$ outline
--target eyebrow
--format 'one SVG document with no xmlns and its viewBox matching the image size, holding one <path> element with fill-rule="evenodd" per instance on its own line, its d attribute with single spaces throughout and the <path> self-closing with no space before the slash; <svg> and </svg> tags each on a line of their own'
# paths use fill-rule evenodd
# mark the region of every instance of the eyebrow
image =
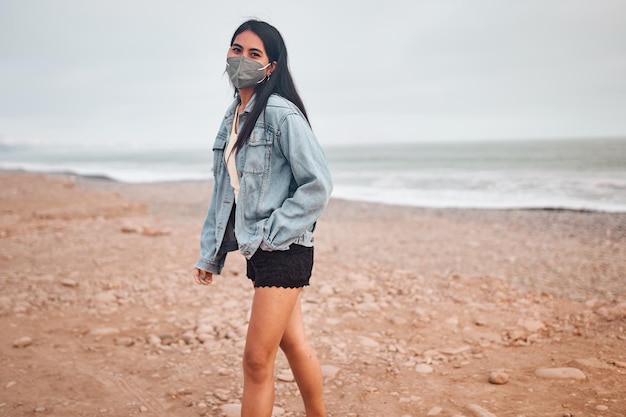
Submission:
<svg viewBox="0 0 626 417">
<path fill-rule="evenodd" d="M 260 53 L 262 55 L 264 54 L 263 51 L 257 48 L 250 48 L 250 51 L 254 51 Z M 233 47 L 238 47 L 242 49 L 246 49 L 243 46 L 237 43 L 234 43 L 230 46 Z"/>
</svg>

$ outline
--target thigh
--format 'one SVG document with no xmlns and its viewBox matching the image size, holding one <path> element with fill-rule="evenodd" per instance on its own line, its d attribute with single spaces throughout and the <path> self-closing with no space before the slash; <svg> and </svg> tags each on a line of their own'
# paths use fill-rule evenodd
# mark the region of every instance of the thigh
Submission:
<svg viewBox="0 0 626 417">
<path fill-rule="evenodd" d="M 254 294 L 246 344 L 246 352 L 255 351 L 262 355 L 271 355 L 275 354 L 287 327 L 290 322 L 294 308 L 299 300 L 301 288 L 257 287 Z"/>
</svg>

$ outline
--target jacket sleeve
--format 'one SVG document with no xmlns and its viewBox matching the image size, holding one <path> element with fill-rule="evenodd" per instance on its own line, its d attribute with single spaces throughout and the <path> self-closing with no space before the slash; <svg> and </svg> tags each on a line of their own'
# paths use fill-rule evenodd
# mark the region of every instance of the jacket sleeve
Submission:
<svg viewBox="0 0 626 417">
<path fill-rule="evenodd" d="M 286 199 L 281 207 L 273 212 L 266 224 L 261 248 L 272 250 L 285 247 L 308 231 L 312 232 L 315 223 L 322 213 L 329 201 L 333 187 L 331 173 L 325 156 L 314 134 L 305 118 L 296 112 L 286 116 L 280 125 L 279 145 L 291 168 L 292 174 L 297 187 L 292 196 Z"/>
<path fill-rule="evenodd" d="M 218 253 L 216 231 L 216 188 L 214 185 L 210 204 L 202 227 L 200 238 L 200 257 L 194 266 L 200 269 L 216 274 L 220 274 L 226 258 L 226 253 Z"/>
</svg>

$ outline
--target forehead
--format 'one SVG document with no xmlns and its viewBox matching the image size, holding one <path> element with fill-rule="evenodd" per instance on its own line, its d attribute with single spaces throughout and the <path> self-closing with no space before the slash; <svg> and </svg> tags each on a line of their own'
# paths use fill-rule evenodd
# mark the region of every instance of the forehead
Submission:
<svg viewBox="0 0 626 417">
<path fill-rule="evenodd" d="M 250 30 L 246 30 L 236 36 L 233 43 L 241 45 L 245 48 L 250 49 L 254 48 L 265 52 L 264 44 L 260 37 Z"/>
</svg>

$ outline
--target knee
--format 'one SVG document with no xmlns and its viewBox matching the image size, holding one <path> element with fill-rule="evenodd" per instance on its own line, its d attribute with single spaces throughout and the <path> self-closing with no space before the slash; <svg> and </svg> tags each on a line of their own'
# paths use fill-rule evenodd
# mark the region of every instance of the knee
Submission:
<svg viewBox="0 0 626 417">
<path fill-rule="evenodd" d="M 246 374 L 260 380 L 272 375 L 273 363 L 269 354 L 259 349 L 245 349 L 243 356 L 243 369 Z"/>
<path fill-rule="evenodd" d="M 283 338 L 280 343 L 280 347 L 287 357 L 290 357 L 302 354 L 308 352 L 308 345 L 305 340 L 295 339 Z"/>
</svg>

